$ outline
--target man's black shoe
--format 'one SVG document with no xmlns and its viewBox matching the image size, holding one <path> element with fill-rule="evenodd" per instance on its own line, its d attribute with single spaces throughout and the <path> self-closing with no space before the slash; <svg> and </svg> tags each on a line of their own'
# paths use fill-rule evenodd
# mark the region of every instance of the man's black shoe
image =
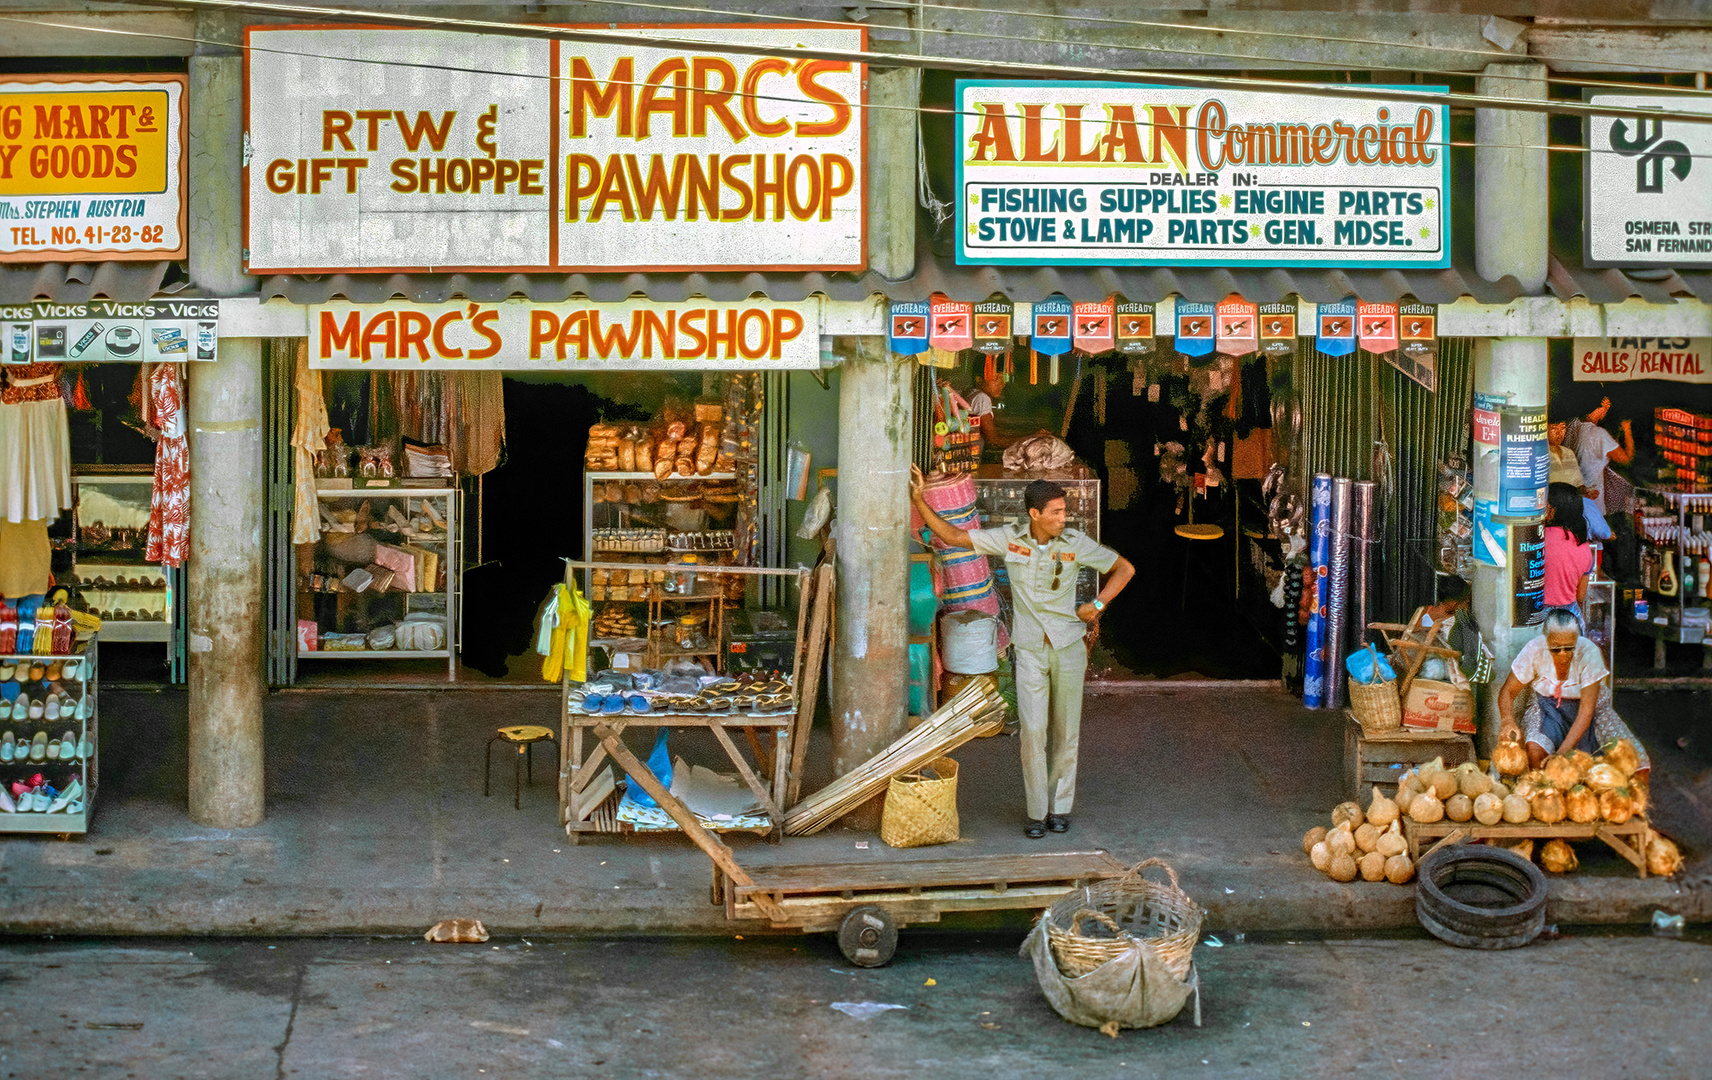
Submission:
<svg viewBox="0 0 1712 1080">
<path fill-rule="evenodd" d="M 1034 839 L 1043 838 L 1047 830 L 1046 823 L 1036 819 L 1029 819 L 1025 825 L 1024 832 L 1027 837 Z"/>
<path fill-rule="evenodd" d="M 1063 833 L 1068 830 L 1070 822 L 1068 815 L 1050 814 L 1045 820 L 1046 827 L 1053 833 Z"/>
</svg>

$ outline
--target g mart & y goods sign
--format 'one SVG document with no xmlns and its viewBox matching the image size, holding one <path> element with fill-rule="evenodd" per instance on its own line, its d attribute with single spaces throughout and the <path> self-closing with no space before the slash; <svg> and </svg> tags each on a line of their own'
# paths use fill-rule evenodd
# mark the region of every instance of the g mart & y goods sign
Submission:
<svg viewBox="0 0 1712 1080">
<path fill-rule="evenodd" d="M 1448 106 L 1307 95 L 1197 90 L 1102 82 L 1004 82 L 958 81 L 957 204 L 960 264 L 1009 264 L 1448 267 Z M 1410 86 L 1412 92 L 1443 93 L 1443 88 Z"/>
<path fill-rule="evenodd" d="M 440 304 L 332 304 L 310 308 L 309 347 L 311 368 L 407 370 L 700 370 L 726 368 L 736 370 L 819 368 L 821 313 L 818 299 L 792 303 L 757 299 L 739 302 L 708 301 L 595 303 L 582 300 L 540 305 L 517 299 L 498 304 L 451 302 Z"/>
<path fill-rule="evenodd" d="M 865 269 L 865 70 L 855 62 L 790 58 L 794 47 L 861 50 L 866 32 L 858 26 L 624 28 L 623 32 L 684 42 L 653 48 L 413 30 L 340 27 L 250 28 L 247 62 L 247 226 L 249 271 Z M 720 52 L 720 44 L 779 47 L 776 57 Z"/>
<path fill-rule="evenodd" d="M 0 80 L 0 262 L 21 263 L 74 259 L 155 260 L 182 258 L 186 255 L 185 148 L 185 75 L 9 75 Z"/>
</svg>

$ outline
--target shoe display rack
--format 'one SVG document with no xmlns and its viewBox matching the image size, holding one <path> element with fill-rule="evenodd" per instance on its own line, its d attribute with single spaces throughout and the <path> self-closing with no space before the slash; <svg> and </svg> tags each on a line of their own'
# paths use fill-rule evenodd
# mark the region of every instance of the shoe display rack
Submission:
<svg viewBox="0 0 1712 1080">
<path fill-rule="evenodd" d="M 97 786 L 98 645 L 94 635 L 76 642 L 73 653 L 63 656 L 20 654 L 0 655 L 0 794 L 0 833 L 44 833 L 65 836 L 87 833 L 92 818 Z"/>
<path fill-rule="evenodd" d="M 89 471 L 100 466 L 79 466 L 73 477 L 75 492 L 71 539 L 60 542 L 72 550 L 72 564 L 58 579 L 73 589 L 75 606 L 103 619 L 103 639 L 110 642 L 158 642 L 166 644 L 174 681 L 182 681 L 184 661 L 180 627 L 175 616 L 175 600 L 182 588 L 182 570 L 165 568 L 146 559 L 147 532 L 153 488 L 152 471 Z"/>
<path fill-rule="evenodd" d="M 458 532 L 459 491 L 454 488 L 369 487 L 319 489 L 317 493 L 323 533 L 319 541 L 299 548 L 296 600 L 297 660 L 445 659 L 448 682 L 456 678 L 457 599 L 460 575 Z"/>
</svg>

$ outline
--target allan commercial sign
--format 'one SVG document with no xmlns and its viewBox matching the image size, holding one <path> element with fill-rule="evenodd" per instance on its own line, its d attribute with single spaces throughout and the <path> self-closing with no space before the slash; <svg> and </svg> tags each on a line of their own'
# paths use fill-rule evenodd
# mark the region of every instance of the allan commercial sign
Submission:
<svg viewBox="0 0 1712 1080">
<path fill-rule="evenodd" d="M 0 77 L 0 262 L 38 262 L 96 258 L 106 260 L 157 260 L 183 258 L 187 252 L 186 155 L 186 75 L 129 75 L 45 75 Z"/>
<path fill-rule="evenodd" d="M 1449 266 L 1447 106 L 1288 94 L 1210 91 L 1098 82 L 997 82 L 958 81 L 958 261 L 967 264 L 1025 264 L 1440 267 Z M 1441 93 L 1443 88 L 1410 86 L 1409 91 Z"/>
<path fill-rule="evenodd" d="M 860 27 L 762 25 L 625 29 L 629 33 L 708 43 L 708 48 L 643 48 L 417 30 L 334 27 L 249 28 L 247 52 L 247 265 L 250 272 L 309 271 L 865 269 L 865 70 L 854 62 L 789 58 L 794 47 L 861 50 L 866 34 Z M 721 53 L 719 44 L 778 45 L 776 57 Z"/>
<path fill-rule="evenodd" d="M 1584 256 L 1588 265 L 1649 267 L 1712 266 L 1712 101 L 1680 95 L 1648 94 L 1591 94 L 1588 100 L 1594 105 L 1632 109 L 1628 115 L 1590 117 L 1587 122 L 1589 152 L 1585 156 Z M 1706 123 L 1658 120 L 1647 114 L 1658 109 L 1706 113 Z"/>
<path fill-rule="evenodd" d="M 820 307 L 817 298 L 791 304 L 759 299 L 739 302 L 696 300 L 668 304 L 641 300 L 607 304 L 579 301 L 543 305 L 516 299 L 498 304 L 463 302 L 423 305 L 403 303 L 370 305 L 332 304 L 310 308 L 309 347 L 311 368 L 406 370 L 430 369 L 597 370 L 813 369 L 820 367 Z"/>
</svg>

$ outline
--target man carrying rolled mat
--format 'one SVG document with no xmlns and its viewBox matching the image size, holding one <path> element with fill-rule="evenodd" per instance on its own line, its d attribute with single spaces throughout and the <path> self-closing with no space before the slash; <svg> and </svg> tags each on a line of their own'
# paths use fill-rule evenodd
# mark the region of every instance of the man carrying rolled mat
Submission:
<svg viewBox="0 0 1712 1080">
<path fill-rule="evenodd" d="M 1028 525 L 964 531 L 944 521 L 922 498 L 924 476 L 912 465 L 911 497 L 914 507 L 933 534 L 946 545 L 1004 558 L 1011 586 L 1016 677 L 1021 730 L 1020 747 L 1028 819 L 1023 832 L 1032 839 L 1067 831 L 1074 802 L 1080 718 L 1087 657 L 1086 630 L 1135 575 L 1132 563 L 1073 528 L 1066 529 L 1065 489 L 1049 481 L 1035 480 L 1026 487 L 1023 500 L 1029 516 Z M 1095 600 L 1077 607 L 1075 600 L 1077 570 L 1083 564 L 1108 577 Z"/>
</svg>

